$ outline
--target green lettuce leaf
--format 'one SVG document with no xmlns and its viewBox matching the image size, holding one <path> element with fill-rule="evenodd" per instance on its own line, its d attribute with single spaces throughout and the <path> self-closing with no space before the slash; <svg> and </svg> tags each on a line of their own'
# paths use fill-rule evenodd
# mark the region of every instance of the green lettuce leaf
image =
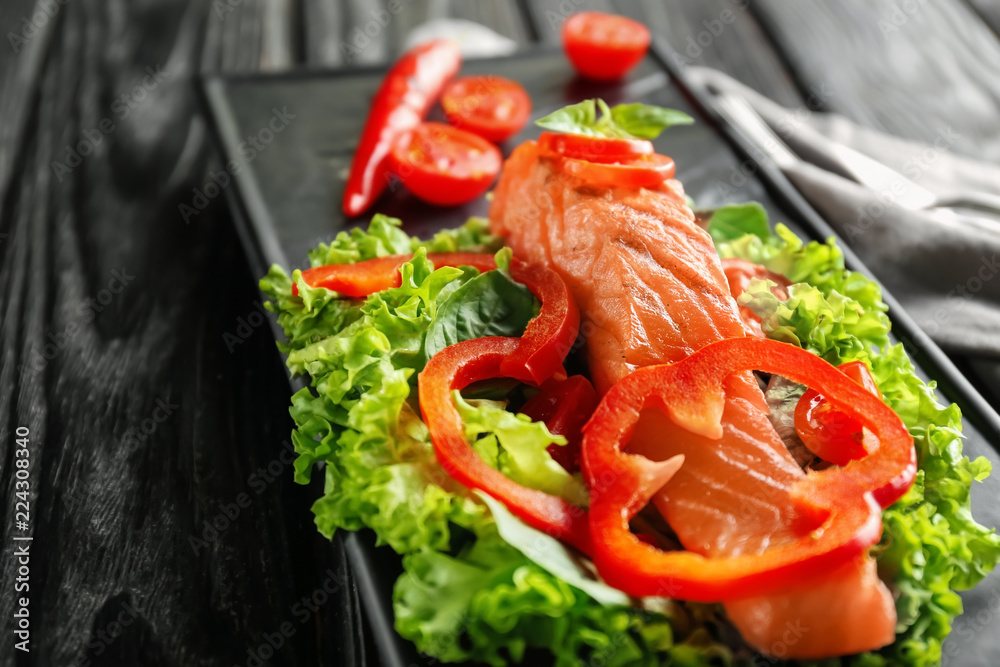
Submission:
<svg viewBox="0 0 1000 667">
<path fill-rule="evenodd" d="M 547 449 L 552 444 L 567 445 L 564 437 L 551 434 L 544 423 L 533 422 L 527 416 L 508 412 L 503 403 L 486 400 L 465 401 L 457 390 L 452 394 L 464 425 L 466 436 L 480 454 L 490 465 L 524 486 L 558 496 L 578 506 L 588 506 L 588 494 L 582 481 L 569 473 L 551 457 Z"/>
<path fill-rule="evenodd" d="M 456 252 L 495 252 L 503 245 L 499 238 L 489 233 L 488 221 L 484 218 L 471 218 L 459 228 L 440 231 L 427 241 L 408 235 L 400 229 L 402 221 L 377 213 L 372 219 L 367 230 L 355 229 L 340 232 L 330 244 L 322 243 L 307 253 L 312 267 L 353 263 L 379 257 L 411 253 L 422 247 L 429 253 Z"/>
<path fill-rule="evenodd" d="M 455 482 L 438 466 L 426 425 L 420 420 L 412 390 L 417 371 L 422 368 L 424 339 L 439 310 L 454 292 L 478 276 L 477 271 L 443 267 L 435 271 L 426 257 L 427 251 L 477 251 L 493 243 L 483 223 L 474 221 L 454 232 L 438 234 L 425 246 L 398 230 L 398 221 L 376 215 L 367 231 L 342 232 L 333 242 L 313 252 L 313 262 L 361 261 L 382 255 L 414 252 L 414 258 L 401 267 L 401 285 L 361 300 L 341 298 L 329 289 L 308 287 L 296 271 L 291 279 L 280 267 L 274 267 L 260 283 L 288 338 L 282 345 L 291 373 L 309 376 L 311 386 L 294 394 L 290 411 L 296 425 L 292 438 L 297 454 L 294 466 L 296 481 L 307 484 L 317 463 L 324 463 L 325 493 L 313 506 L 317 528 L 329 538 L 338 529 L 372 528 L 380 542 L 403 554 L 425 548 L 447 549 L 457 526 L 474 534 L 490 524 L 489 513 L 465 488 Z M 292 280 L 298 281 L 298 297 L 291 294 Z M 500 308 L 502 299 L 483 291 Z"/>
<path fill-rule="evenodd" d="M 627 667 L 665 665 L 705 666 L 733 664 L 732 654 L 712 634 L 717 619 L 707 605 L 691 612 L 678 605 L 670 607 L 671 615 L 620 604 L 604 604 L 532 561 L 499 535 L 486 533 L 457 555 L 426 550 L 404 556 L 404 572 L 393 589 L 397 631 L 417 645 L 418 649 L 444 662 L 473 661 L 498 666 L 511 663 L 550 664 L 565 667 L 589 664 Z M 537 655 L 541 649 L 550 655 Z"/>
</svg>

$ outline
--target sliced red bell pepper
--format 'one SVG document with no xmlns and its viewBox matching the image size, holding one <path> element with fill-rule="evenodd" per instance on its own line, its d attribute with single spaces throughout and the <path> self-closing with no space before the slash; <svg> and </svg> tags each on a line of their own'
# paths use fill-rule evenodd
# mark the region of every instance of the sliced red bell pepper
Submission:
<svg viewBox="0 0 1000 667">
<path fill-rule="evenodd" d="M 584 430 L 583 464 L 592 499 L 589 510 L 594 562 L 607 583 L 633 596 L 659 595 L 666 589 L 678 599 L 712 602 L 777 592 L 791 581 L 828 571 L 861 554 L 881 537 L 881 510 L 900 498 L 914 481 L 916 461 L 912 438 L 896 413 L 874 395 L 817 356 L 790 344 L 748 337 L 714 342 L 675 364 L 640 368 L 610 388 Z M 790 500 L 809 521 L 803 521 L 800 540 L 773 546 L 762 553 L 712 559 L 689 551 L 664 552 L 644 543 L 629 531 L 629 522 L 682 464 L 682 459 L 656 463 L 623 451 L 645 406 L 662 408 L 675 422 L 693 432 L 714 439 L 721 438 L 725 379 L 733 373 L 753 369 L 774 373 L 817 389 L 838 409 L 853 415 L 879 439 L 878 449 L 844 467 L 809 473 L 791 489 Z"/>
<path fill-rule="evenodd" d="M 595 390 L 589 380 L 580 374 L 565 379 L 551 378 L 542 384 L 539 392 L 522 406 L 520 412 L 530 417 L 534 421 L 544 422 L 551 433 L 563 436 L 567 439 L 567 445 L 550 445 L 547 452 L 568 471 L 572 473 L 580 469 L 580 448 L 582 440 L 582 428 L 593 413 L 599 400 Z"/>
<path fill-rule="evenodd" d="M 528 325 L 522 337 L 522 343 L 509 357 L 503 360 L 500 369 L 502 375 L 515 378 L 538 386 L 554 375 L 564 373 L 562 363 L 576 339 L 580 320 L 579 311 L 569 288 L 559 274 L 542 264 L 527 264 L 516 259 L 511 262 L 511 276 L 517 281 L 525 285 L 541 302 L 541 312 Z"/>
<path fill-rule="evenodd" d="M 302 279 L 312 287 L 323 287 L 349 297 L 364 297 L 383 290 L 399 286 L 401 282 L 400 268 L 414 256 L 411 254 L 375 258 L 357 263 L 322 266 L 302 271 Z M 470 266 L 482 272 L 495 269 L 496 265 L 493 255 L 480 253 L 430 253 L 427 257 L 435 267 L 449 266 L 451 267 Z M 292 294 L 298 295 L 297 285 L 293 283 Z"/>
<path fill-rule="evenodd" d="M 448 39 L 439 39 L 422 44 L 405 53 L 389 70 L 375 96 L 355 153 L 343 195 L 342 209 L 349 216 L 358 216 L 371 206 L 388 185 L 388 165 L 392 145 L 401 134 L 418 127 L 448 82 L 458 71 L 461 65 L 461 54 L 457 43 Z"/>
<path fill-rule="evenodd" d="M 590 548 L 589 528 L 586 511 L 556 496 L 522 486 L 491 467 L 474 451 L 465 437 L 462 421 L 453 400 L 452 391 L 461 389 L 474 382 L 501 376 L 503 362 L 517 352 L 523 341 L 517 338 L 487 337 L 462 342 L 449 346 L 434 356 L 420 373 L 418 379 L 419 402 L 423 418 L 428 427 L 439 463 L 452 478 L 471 489 L 480 489 L 502 502 L 515 514 L 531 525 L 571 544 L 589 554 Z"/>
<path fill-rule="evenodd" d="M 833 464 L 843 466 L 854 460 L 863 458 L 878 444 L 855 416 L 839 409 L 828 401 L 817 391 L 809 388 L 800 399 L 795 409 L 795 424 L 796 430 L 804 445 L 818 457 Z M 866 364 L 859 360 L 841 364 L 838 369 L 874 395 L 882 396 Z"/>
<path fill-rule="evenodd" d="M 510 268 L 512 278 L 525 285 L 542 303 L 542 310 L 529 324 L 522 338 L 523 342 L 501 368 L 501 374 L 537 385 L 556 374 L 562 372 L 562 362 L 575 340 L 579 325 L 579 311 L 568 287 L 557 272 L 541 264 L 528 264 L 513 258 Z M 302 277 L 311 287 L 325 287 L 346 296 L 361 297 L 401 284 L 399 269 L 413 255 L 396 255 L 350 264 L 316 267 L 302 272 Z M 496 269 L 495 259 L 492 255 L 471 253 L 431 253 L 427 256 L 435 267 L 448 266 L 471 266 L 482 272 Z M 292 295 L 298 295 L 297 285 L 293 284 Z"/>
</svg>

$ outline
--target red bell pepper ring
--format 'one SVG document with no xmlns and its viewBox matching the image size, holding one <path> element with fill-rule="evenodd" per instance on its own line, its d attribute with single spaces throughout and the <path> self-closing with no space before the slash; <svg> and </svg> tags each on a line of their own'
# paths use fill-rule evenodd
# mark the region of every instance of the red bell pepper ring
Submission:
<svg viewBox="0 0 1000 667">
<path fill-rule="evenodd" d="M 591 501 L 589 510 L 594 561 L 600 574 L 609 584 L 633 596 L 662 595 L 665 589 L 677 599 L 713 602 L 778 592 L 790 582 L 828 571 L 857 556 L 879 540 L 882 531 L 881 510 L 899 499 L 912 484 L 917 468 L 912 438 L 896 413 L 874 395 L 812 353 L 789 344 L 747 337 L 714 342 L 675 364 L 640 368 L 612 387 L 584 429 L 583 456 L 585 478 L 590 487 Z M 752 369 L 775 373 L 818 390 L 839 409 L 852 414 L 880 440 L 878 450 L 845 466 L 807 474 L 791 490 L 791 501 L 809 521 L 802 522 L 800 540 L 771 547 L 762 553 L 712 559 L 689 551 L 664 552 L 641 541 L 629 531 L 629 522 L 683 463 L 673 459 L 659 463 L 623 452 L 644 407 L 660 407 L 677 423 L 695 433 L 714 439 L 722 437 L 723 381 L 733 373 Z"/>
<path fill-rule="evenodd" d="M 452 391 L 460 390 L 474 382 L 501 376 L 503 362 L 517 352 L 523 339 L 502 337 L 486 337 L 462 342 L 447 347 L 432 358 L 418 376 L 419 402 L 423 418 L 428 427 L 439 463 L 451 477 L 468 488 L 482 490 L 506 505 L 511 512 L 533 526 L 573 545 L 586 553 L 590 553 L 590 537 L 586 511 L 556 496 L 522 486 L 488 465 L 472 448 L 465 437 L 462 421 L 453 400 Z"/>
<path fill-rule="evenodd" d="M 525 285 L 542 303 L 541 312 L 529 324 L 522 338 L 523 342 L 503 364 L 500 370 L 504 376 L 539 385 L 553 375 L 563 372 L 562 362 L 575 340 L 579 326 L 579 311 L 568 287 L 559 274 L 544 265 L 524 263 L 514 258 L 509 269 L 513 279 Z M 361 297 L 402 284 L 399 268 L 413 255 L 397 255 L 348 264 L 317 267 L 302 272 L 302 277 L 311 287 L 325 287 L 346 296 Z M 428 258 L 434 266 L 471 266 L 482 272 L 496 269 L 493 255 L 470 253 L 430 253 Z M 292 294 L 298 295 L 297 285 L 293 283 Z"/>
<path fill-rule="evenodd" d="M 388 185 L 389 159 L 392 145 L 402 133 L 412 130 L 420 124 L 448 82 L 455 76 L 461 65 L 461 54 L 457 43 L 448 39 L 439 39 L 422 44 L 405 53 L 389 70 L 375 96 L 355 153 L 343 195 L 343 211 L 349 216 L 358 216 L 371 206 Z"/>
<path fill-rule="evenodd" d="M 525 403 L 519 411 L 535 421 L 544 422 L 551 433 L 565 437 L 567 441 L 567 445 L 550 445 L 548 451 L 552 457 L 569 472 L 577 472 L 580 467 L 580 451 L 583 427 L 594 411 L 599 401 L 597 394 L 590 381 L 580 374 L 565 379 L 551 378 L 541 385 L 539 393 Z"/>
<path fill-rule="evenodd" d="M 507 358 L 503 360 L 500 369 L 502 375 L 515 378 L 538 386 L 554 375 L 564 373 L 562 363 L 576 339 L 580 321 L 579 310 L 569 288 L 560 275 L 550 268 L 541 264 L 527 264 L 514 258 L 511 263 L 511 274 L 514 280 L 524 284 L 542 303 L 540 314 L 530 322 L 522 338 L 522 344 Z"/>
<path fill-rule="evenodd" d="M 805 392 L 797 404 L 794 417 L 796 430 L 804 445 L 816 456 L 835 465 L 847 465 L 850 461 L 863 458 L 877 445 L 871 435 L 853 415 L 838 409 L 815 390 L 811 389 Z M 882 396 L 866 364 L 859 360 L 841 364 L 838 369 L 874 395 Z"/>
</svg>

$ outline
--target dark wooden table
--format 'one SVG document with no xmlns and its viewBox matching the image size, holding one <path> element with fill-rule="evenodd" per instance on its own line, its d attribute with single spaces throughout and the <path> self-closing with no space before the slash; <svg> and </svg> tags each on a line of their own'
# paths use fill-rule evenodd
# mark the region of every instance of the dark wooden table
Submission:
<svg viewBox="0 0 1000 667">
<path fill-rule="evenodd" d="M 259 297 L 222 197 L 213 197 L 196 217 L 185 220 L 180 210 L 207 181 L 214 159 L 192 83 L 201 72 L 240 72 L 381 62 L 394 58 L 408 29 L 432 17 L 455 16 L 481 22 L 520 43 L 555 40 L 561 16 L 578 7 L 608 7 L 640 18 L 693 63 L 715 66 L 787 106 L 816 105 L 818 85 L 831 90 L 819 106 L 904 138 L 931 139 L 943 123 L 961 130 L 953 151 L 993 161 L 1000 159 L 1000 5 L 992 0 L 912 2 L 738 0 L 544 1 L 402 0 L 403 10 L 357 53 L 344 46 L 384 3 L 380 0 L 221 0 L 203 1 L 7 0 L 0 4 L 0 21 L 7 43 L 0 47 L 0 492 L 3 557 L 0 566 L 0 665 L 253 665 L 252 649 L 271 641 L 274 665 L 338 664 L 343 603 L 354 603 L 339 554 L 314 533 L 308 509 L 314 490 L 294 487 L 283 442 L 289 431 L 287 383 L 267 328 L 257 316 Z M 11 628 L 17 573 L 14 536 L 30 535 L 30 653 L 16 652 Z M 30 528 L 15 525 L 15 436 L 29 432 Z M 323 586 L 334 591 L 290 634 L 273 634 Z M 733 21 L 718 22 L 727 9 Z"/>
</svg>

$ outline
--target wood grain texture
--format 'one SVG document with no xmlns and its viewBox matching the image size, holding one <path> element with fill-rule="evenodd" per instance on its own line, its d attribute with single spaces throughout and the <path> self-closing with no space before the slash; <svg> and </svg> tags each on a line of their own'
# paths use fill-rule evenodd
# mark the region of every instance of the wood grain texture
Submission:
<svg viewBox="0 0 1000 667">
<path fill-rule="evenodd" d="M 959 2 L 872 3 L 862 0 L 812 1 L 791 3 L 774 0 L 760 0 L 751 6 L 780 48 L 802 88 L 822 90 L 820 108 L 839 112 L 863 125 L 903 137 L 932 143 L 950 127 L 958 133 L 949 150 L 992 161 L 1000 159 L 1000 40 L 966 4 Z"/>
<path fill-rule="evenodd" d="M 287 382 L 266 327 L 238 328 L 257 311 L 255 281 L 248 271 L 222 197 L 215 197 L 190 225 L 177 212 L 204 183 L 210 152 L 192 81 L 201 65 L 250 70 L 291 59 L 276 52 L 282 41 L 266 39 L 268 5 L 247 1 L 220 20 L 206 3 L 73 1 L 60 9 L 45 47 L 34 74 L 23 61 L 5 64 L 5 109 L 28 120 L 15 138 L 4 116 L 5 191 L 0 242 L 0 502 L 4 557 L 0 563 L 0 614 L 12 618 L 16 561 L 9 556 L 13 535 L 32 535 L 30 570 L 31 654 L 17 654 L 8 632 L 0 646 L 0 665 L 238 665 L 287 622 L 290 631 L 273 653 L 281 664 L 318 664 L 322 653 L 334 662 L 341 618 L 351 609 L 351 583 L 335 550 L 315 533 L 308 510 L 312 490 L 294 486 L 280 443 L 288 437 Z M 30 532 L 15 527 L 14 435 L 18 426 L 30 429 Z M 337 591 L 318 612 L 299 617 L 295 605 L 331 577 Z"/>
<path fill-rule="evenodd" d="M 519 43 L 526 43 L 531 36 L 516 1 L 497 2 L 492 0 L 312 0 L 304 3 L 306 44 L 306 56 L 309 63 L 331 66 L 378 63 L 394 59 L 401 53 L 407 35 L 412 28 L 429 20 L 444 18 L 465 19 L 486 25 L 498 33 Z"/>
</svg>

